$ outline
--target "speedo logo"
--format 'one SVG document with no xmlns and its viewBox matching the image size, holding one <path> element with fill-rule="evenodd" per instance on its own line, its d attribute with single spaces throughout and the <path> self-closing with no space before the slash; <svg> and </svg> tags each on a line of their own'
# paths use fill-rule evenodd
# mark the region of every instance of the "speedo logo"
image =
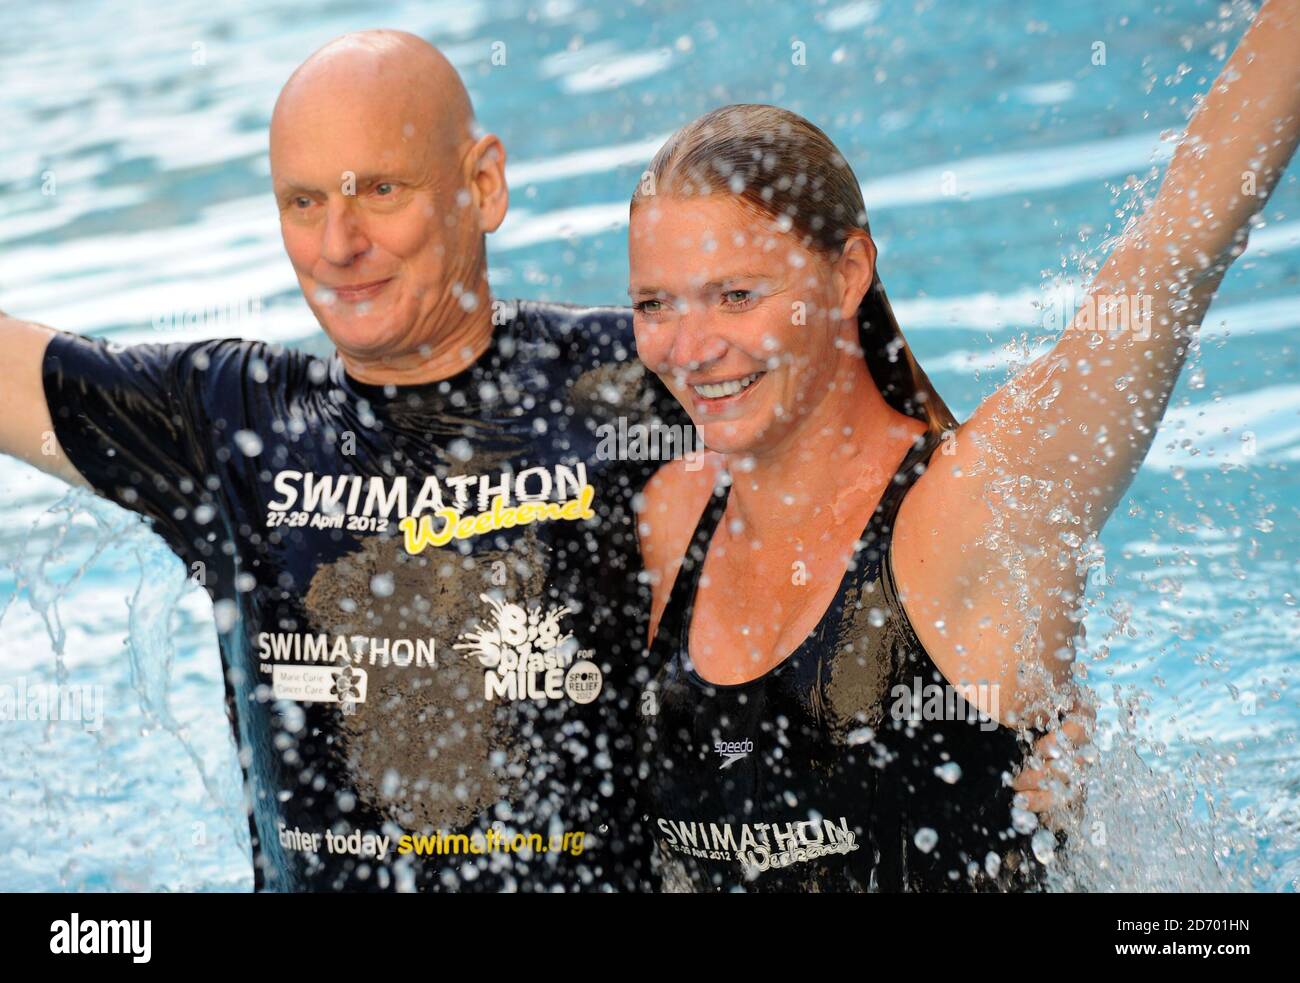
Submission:
<svg viewBox="0 0 1300 983">
<path fill-rule="evenodd" d="M 719 741 L 714 743 L 714 751 L 721 756 L 723 760 L 718 770 L 724 770 L 754 751 L 753 740 L 747 739 L 739 742 L 727 742 Z"/>
</svg>

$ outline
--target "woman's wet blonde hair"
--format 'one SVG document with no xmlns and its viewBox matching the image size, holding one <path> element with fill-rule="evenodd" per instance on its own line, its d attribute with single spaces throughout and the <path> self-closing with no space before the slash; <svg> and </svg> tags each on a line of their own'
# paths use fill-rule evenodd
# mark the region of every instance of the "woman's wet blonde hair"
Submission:
<svg viewBox="0 0 1300 983">
<path fill-rule="evenodd" d="M 780 230 L 795 236 L 806 247 L 833 262 L 840 257 L 845 242 L 854 234 L 871 235 L 859 181 L 844 156 L 822 130 L 800 114 L 765 104 L 733 104 L 713 110 L 676 131 L 655 155 L 632 196 L 631 210 L 653 197 L 689 198 L 699 195 L 727 195 L 755 214 L 770 218 Z M 881 393 L 895 409 L 925 421 L 935 430 L 955 429 L 955 419 L 913 357 L 890 306 L 877 267 L 858 311 L 859 337 L 866 362 Z"/>
</svg>

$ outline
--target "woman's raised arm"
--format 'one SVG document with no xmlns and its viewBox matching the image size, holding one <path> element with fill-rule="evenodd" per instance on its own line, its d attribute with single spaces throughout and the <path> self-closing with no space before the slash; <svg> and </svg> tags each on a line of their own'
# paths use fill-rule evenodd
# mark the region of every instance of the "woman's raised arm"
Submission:
<svg viewBox="0 0 1300 983">
<path fill-rule="evenodd" d="M 1060 489 L 1054 497 L 1077 514 L 1083 532 L 1098 531 L 1125 492 L 1148 451 L 1188 352 L 1188 342 L 1199 326 L 1228 266 L 1245 248 L 1250 220 L 1263 206 L 1300 141 L 1300 0 L 1272 0 L 1263 8 L 1197 110 L 1175 154 L 1153 205 L 1122 237 L 1093 282 L 1088 298 L 1053 349 L 986 401 L 962 430 L 984 445 L 983 456 L 1014 464 L 1016 475 L 1054 484 Z"/>
<path fill-rule="evenodd" d="M 1092 284 L 1090 295 L 1054 348 L 981 403 L 903 503 L 895 547 L 898 575 L 923 641 L 951 678 L 998 679 L 1022 698 L 1002 701 L 1019 709 L 1036 690 L 1024 670 L 1036 665 L 1046 669 L 1058 688 L 1069 679 L 1084 579 L 1078 546 L 1099 530 L 1123 495 L 1147 453 L 1199 324 L 1227 268 L 1244 248 L 1252 216 L 1259 211 L 1295 151 L 1300 134 L 1300 0 L 1272 0 L 1263 8 L 1195 113 L 1151 208 L 1125 232 Z"/>
</svg>

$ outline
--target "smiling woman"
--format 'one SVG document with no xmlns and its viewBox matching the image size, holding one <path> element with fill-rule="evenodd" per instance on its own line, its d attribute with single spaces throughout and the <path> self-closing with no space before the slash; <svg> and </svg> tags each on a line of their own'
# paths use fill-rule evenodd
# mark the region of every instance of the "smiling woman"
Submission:
<svg viewBox="0 0 1300 983">
<path fill-rule="evenodd" d="M 634 197 L 630 227 L 630 270 L 638 354 L 683 403 L 715 457 L 715 466 L 691 473 L 678 461 L 663 467 L 647 488 L 639 533 L 654 588 L 650 635 L 658 664 L 653 713 L 644 713 L 640 747 L 652 775 L 647 801 L 672 883 L 705 890 L 995 890 L 1034 887 L 1043 875 L 1023 822 L 1014 825 L 1010 790 L 1001 781 L 1025 756 L 1013 730 L 982 725 L 979 711 L 999 708 L 977 680 L 958 680 L 941 703 L 952 711 L 933 715 L 895 698 L 916 679 L 918 691 L 946 682 L 917 640 L 897 595 L 888 560 L 894 517 L 905 492 L 955 421 L 908 350 L 883 292 L 857 180 L 827 137 L 807 120 L 773 106 L 743 105 L 716 110 L 678 132 L 650 164 L 656 194 Z M 739 741 L 755 750 L 718 768 L 707 750 Z M 713 832 L 700 843 L 690 831 L 706 827 Z"/>
<path fill-rule="evenodd" d="M 630 276 L 638 355 L 670 387 L 716 454 L 713 467 L 691 474 L 678 461 L 663 466 L 648 486 L 638 528 L 654 593 L 649 637 L 660 668 L 639 744 L 662 855 L 684 884 L 704 890 L 1022 890 L 1036 885 L 1062 840 L 1068 783 L 1082 782 L 1073 748 L 1086 741 L 1094 718 L 1073 674 L 1088 536 L 1098 533 L 1144 458 L 1197 325 L 1300 137 L 1300 72 L 1290 54 L 1300 39 L 1300 3 L 1274 1 L 1262 13 L 1196 115 L 1154 204 L 1112 253 L 1086 302 L 1053 351 L 985 400 L 960 427 L 908 354 L 883 294 L 858 180 L 834 144 L 808 120 L 777 107 L 747 104 L 716 109 L 678 131 L 656 155 L 632 200 L 629 231 Z M 912 680 L 961 695 L 935 715 L 906 700 L 886 710 L 885 697 Z M 757 752 L 722 773 L 706 749 L 751 739 Z M 1035 751 L 1062 759 L 1048 773 L 1017 744 L 1031 727 L 1039 733 Z M 713 830 L 703 846 L 680 833 L 684 819 Z M 1112 308 L 1103 326 L 1091 314 L 1119 294 L 1142 300 Z M 1004 725 L 994 732 L 974 726 L 980 715 Z"/>
</svg>

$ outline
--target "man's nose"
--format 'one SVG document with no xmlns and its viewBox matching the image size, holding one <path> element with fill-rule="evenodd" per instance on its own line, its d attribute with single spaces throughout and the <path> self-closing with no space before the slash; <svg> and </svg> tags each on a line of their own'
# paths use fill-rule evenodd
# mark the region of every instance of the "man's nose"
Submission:
<svg viewBox="0 0 1300 983">
<path fill-rule="evenodd" d="M 326 212 L 321 249 L 322 257 L 333 265 L 348 266 L 361 254 L 369 248 L 369 242 L 362 229 L 360 220 L 348 200 L 329 201 Z"/>
<path fill-rule="evenodd" d="M 728 347 L 726 340 L 718 334 L 706 313 L 689 310 L 678 319 L 677 328 L 669 354 L 670 367 L 685 372 L 692 372 L 723 357 Z"/>
</svg>

